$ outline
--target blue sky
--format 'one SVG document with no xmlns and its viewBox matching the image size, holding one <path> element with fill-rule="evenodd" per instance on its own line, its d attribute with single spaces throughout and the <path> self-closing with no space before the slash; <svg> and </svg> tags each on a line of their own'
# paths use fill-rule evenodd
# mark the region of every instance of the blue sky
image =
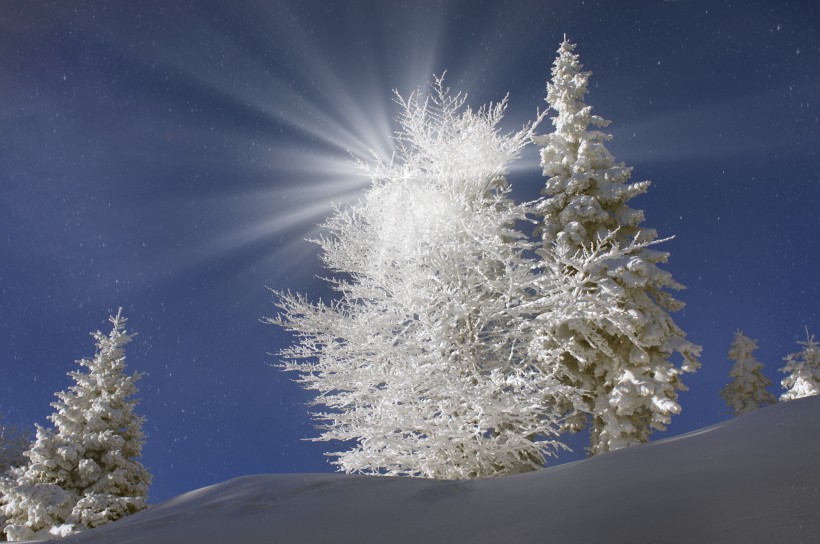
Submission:
<svg viewBox="0 0 820 544">
<path fill-rule="evenodd" d="M 273 353 L 290 341 L 284 333 L 259 321 L 274 311 L 267 287 L 305 292 L 316 298 L 330 294 L 317 280 L 316 246 L 304 241 L 330 211 L 330 203 L 355 199 L 365 187 L 350 161 L 351 155 L 390 154 L 394 88 L 405 95 L 446 70 L 448 83 L 478 105 L 511 95 L 506 124 L 512 131 L 544 107 L 545 85 L 558 45 L 566 32 L 592 75 L 587 103 L 612 122 L 611 152 L 654 186 L 631 204 L 647 212 L 645 225 L 675 239 L 663 245 L 672 255 L 667 267 L 688 289 L 679 295 L 688 306 L 675 318 L 691 340 L 704 346 L 701 371 L 685 378 L 690 388 L 666 437 L 706 426 L 730 417 L 718 394 L 727 381 L 729 343 L 738 327 L 761 344 L 757 354 L 776 383 L 783 359 L 809 331 L 819 335 L 817 271 L 820 267 L 820 175 L 816 169 L 820 125 L 820 10 L 811 2 L 648 1 L 644 2 L 260 2 L 22 2 L 4 6 L 0 21 L 0 343 L 3 347 L 0 409 L 17 425 L 45 424 L 54 392 L 68 387 L 75 359 L 93 355 L 92 330 L 108 328 L 107 316 L 121 306 L 138 336 L 128 348 L 129 368 L 143 372 L 140 411 L 148 417 L 144 461 L 154 473 L 151 501 L 244 474 L 333 470 L 322 453 L 328 446 L 302 440 L 313 435 L 305 404 L 311 397 L 276 368 Z M 543 183 L 533 147 L 511 179 L 519 199 L 535 198 Z"/>
</svg>

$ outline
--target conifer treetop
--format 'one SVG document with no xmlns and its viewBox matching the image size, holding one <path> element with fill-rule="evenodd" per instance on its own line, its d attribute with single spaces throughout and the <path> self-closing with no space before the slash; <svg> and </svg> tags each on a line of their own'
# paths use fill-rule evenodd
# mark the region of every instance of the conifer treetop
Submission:
<svg viewBox="0 0 820 544">
<path fill-rule="evenodd" d="M 757 341 L 745 336 L 739 329 L 735 334 L 727 357 L 735 363 L 729 373 L 732 381 L 720 392 L 726 403 L 733 411 L 736 416 L 751 412 L 764 405 L 771 404 L 776 400 L 772 394 L 765 389 L 773 383 L 762 373 L 763 364 L 754 357 L 753 352 L 758 349 Z"/>
<path fill-rule="evenodd" d="M 592 113 L 592 107 L 584 103 L 584 98 L 588 91 L 588 82 L 591 72 L 582 71 L 583 66 L 574 52 L 576 45 L 568 41 L 566 35 L 558 50 L 558 55 L 553 64 L 551 81 L 547 84 L 547 102 L 557 113 L 552 122 L 557 132 L 568 135 L 571 139 L 576 138 L 591 124 L 598 127 L 605 127 L 611 122 Z"/>
</svg>

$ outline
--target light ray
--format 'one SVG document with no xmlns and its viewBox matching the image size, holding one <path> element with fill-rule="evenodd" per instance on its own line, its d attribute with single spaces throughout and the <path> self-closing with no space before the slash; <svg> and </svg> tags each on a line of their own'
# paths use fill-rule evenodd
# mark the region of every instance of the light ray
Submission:
<svg viewBox="0 0 820 544">
<path fill-rule="evenodd" d="M 810 151 L 814 142 L 811 124 L 797 122 L 784 124 L 777 121 L 769 105 L 782 100 L 789 92 L 789 87 L 772 87 L 764 90 L 749 92 L 744 95 L 735 95 L 730 99 L 681 109 L 651 118 L 618 126 L 617 120 L 611 125 L 615 138 L 610 146 L 623 161 L 647 163 L 708 160 L 731 155 L 769 153 L 785 150 L 800 152 L 801 145 L 805 144 L 804 151 Z"/>
<path fill-rule="evenodd" d="M 187 17 L 190 27 L 180 31 L 201 37 L 197 43 L 207 44 L 207 52 L 189 45 L 188 40 L 163 44 L 161 62 L 187 77 L 190 84 L 237 111 L 250 110 L 272 128 L 279 127 L 279 133 L 261 137 L 257 128 L 232 127 L 231 146 L 239 150 L 244 179 L 255 175 L 254 188 L 270 182 L 271 190 L 225 189 L 219 196 L 202 198 L 193 204 L 201 210 L 239 209 L 229 226 L 212 221 L 202 243 L 174 256 L 175 266 L 197 266 L 208 260 L 230 259 L 233 252 L 264 245 L 279 256 L 277 262 L 304 258 L 304 251 L 294 251 L 294 243 L 274 242 L 285 233 L 314 253 L 317 247 L 302 240 L 310 236 L 332 211 L 330 204 L 350 202 L 359 197 L 368 180 L 353 161 L 390 161 L 395 151 L 393 134 L 398 107 L 393 102 L 395 89 L 404 97 L 418 89 L 423 95 L 431 78 L 445 70 L 437 64 L 445 11 L 444 6 L 408 7 L 402 25 L 402 43 L 390 43 L 396 36 L 378 36 L 389 27 L 386 9 L 378 7 L 347 15 L 346 27 L 368 30 L 344 43 L 349 55 L 359 55 L 360 63 L 333 62 L 336 51 L 319 50 L 318 42 L 311 39 L 310 19 L 301 23 L 293 6 L 274 1 L 257 13 L 260 25 L 271 27 L 269 36 L 230 38 L 212 23 Z M 386 62 L 385 42 L 392 46 L 391 55 L 402 54 L 403 63 Z M 284 145 L 283 134 L 294 136 Z"/>
</svg>

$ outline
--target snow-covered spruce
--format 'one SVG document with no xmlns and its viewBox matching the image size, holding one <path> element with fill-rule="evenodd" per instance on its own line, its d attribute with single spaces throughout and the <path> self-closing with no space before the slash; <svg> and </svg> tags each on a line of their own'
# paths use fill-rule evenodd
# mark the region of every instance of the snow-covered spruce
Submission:
<svg viewBox="0 0 820 544">
<path fill-rule="evenodd" d="M 735 416 L 743 415 L 761 407 L 776 402 L 776 398 L 770 392 L 765 389 L 773 384 L 766 376 L 762 374 L 763 364 L 753 356 L 753 352 L 759 348 L 756 341 L 747 337 L 740 331 L 736 331 L 727 357 L 735 362 L 729 374 L 732 380 L 720 393 L 728 406 L 732 409 Z"/>
<path fill-rule="evenodd" d="M 372 183 L 361 203 L 338 210 L 324 225 L 330 235 L 319 239 L 325 266 L 338 275 L 332 281 L 339 298 L 330 304 L 309 302 L 301 295 L 277 293 L 280 315 L 269 321 L 295 333 L 296 343 L 281 353 L 285 369 L 299 372 L 302 385 L 319 393 L 315 403 L 328 409 L 316 414 L 323 432 L 317 440 L 355 441 L 351 450 L 332 453 L 342 471 L 447 478 L 474 478 L 538 469 L 557 447 L 558 418 L 547 401 L 561 391 L 551 373 L 526 361 L 531 322 L 522 305 L 532 281 L 531 264 L 522 254 L 529 243 L 514 227 L 524 214 L 509 198 L 505 172 L 532 135 L 531 126 L 513 134 L 498 133 L 506 101 L 477 111 L 464 107 L 464 96 L 450 94 L 439 79 L 427 101 L 417 92 L 402 101 L 401 132 L 397 137 L 398 157 L 392 163 L 363 166 Z"/>
<path fill-rule="evenodd" d="M 138 374 L 127 375 L 123 347 L 133 338 L 125 330 L 126 320 L 119 311 L 116 316 L 110 318 L 113 328 L 108 337 L 99 331 L 93 334 L 97 348 L 95 358 L 78 361 L 88 372 L 74 371 L 69 373 L 76 384 L 57 394 L 58 401 L 51 404 L 56 411 L 50 416 L 54 429 L 37 426 L 36 440 L 26 455 L 29 459 L 28 465 L 12 470 L 0 485 L 3 498 L 2 511 L 6 518 L 4 531 L 10 541 L 61 536 L 101 525 L 146 508 L 147 491 L 152 477 L 138 460 L 144 440 L 142 429 L 143 418 L 135 413 Z"/>
<path fill-rule="evenodd" d="M 804 346 L 801 351 L 787 355 L 784 359 L 787 364 L 779 370 L 787 375 L 781 381 L 781 386 L 785 391 L 780 397 L 780 401 L 787 401 L 820 394 L 820 345 L 806 329 L 807 341 L 797 341 L 798 345 Z"/>
<path fill-rule="evenodd" d="M 565 383 L 584 390 L 585 414 L 568 419 L 565 427 L 577 431 L 591 422 L 591 454 L 599 453 L 647 441 L 652 429 L 662 430 L 679 411 L 678 392 L 685 389 L 679 374 L 697 370 L 700 347 L 690 342 L 668 314 L 683 307 L 667 290 L 683 288 L 657 265 L 666 262 L 668 254 L 648 247 L 658 240 L 655 230 L 641 227 L 644 212 L 630 208 L 626 201 L 648 190 L 650 182 L 629 182 L 632 169 L 616 161 L 604 144 L 611 137 L 599 129 L 610 124 L 583 102 L 590 72 L 583 72 L 573 45 L 566 40 L 560 45 L 548 88 L 547 101 L 556 114 L 552 119 L 555 130 L 551 134 L 536 136 L 533 141 L 541 147 L 541 166 L 547 179 L 542 198 L 533 205 L 530 212 L 541 221 L 538 231 L 544 243 L 542 257 L 549 261 L 553 256 L 613 247 L 620 256 L 601 260 L 592 282 L 622 301 L 620 316 L 614 320 L 580 320 L 566 324 L 560 336 L 543 335 L 547 342 L 533 349 L 546 351 L 542 364 L 551 365 L 556 349 L 563 350 L 561 361 Z M 678 366 L 670 360 L 676 352 L 683 359 Z M 566 267 L 567 274 L 575 273 L 572 266 Z"/>
</svg>

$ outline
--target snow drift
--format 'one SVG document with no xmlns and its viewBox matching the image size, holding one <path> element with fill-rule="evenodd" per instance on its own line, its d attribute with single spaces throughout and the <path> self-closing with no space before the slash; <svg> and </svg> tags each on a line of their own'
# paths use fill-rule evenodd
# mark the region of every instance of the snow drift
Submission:
<svg viewBox="0 0 820 544">
<path fill-rule="evenodd" d="M 327 474 L 249 476 L 188 493 L 115 523 L 64 539 L 70 543 L 244 543 L 267 542 L 308 543 L 459 543 L 691 543 L 818 542 L 820 527 L 820 397 L 811 397 L 765 408 L 719 425 L 685 435 L 527 474 L 471 481 L 450 481 Z"/>
</svg>

